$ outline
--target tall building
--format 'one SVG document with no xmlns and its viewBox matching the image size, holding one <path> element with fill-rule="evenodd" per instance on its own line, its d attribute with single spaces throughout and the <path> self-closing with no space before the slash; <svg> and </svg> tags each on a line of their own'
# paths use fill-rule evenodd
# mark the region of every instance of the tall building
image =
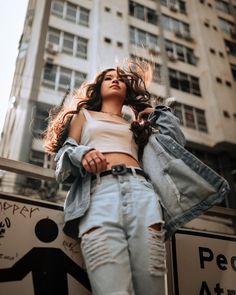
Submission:
<svg viewBox="0 0 236 295">
<path fill-rule="evenodd" d="M 236 62 L 236 0 L 159 0 L 73 0 L 65 1 L 53 0 L 29 1 L 23 32 L 19 45 L 19 51 L 11 93 L 11 104 L 6 117 L 1 143 L 1 156 L 50 168 L 53 160 L 43 152 L 41 134 L 47 123 L 48 110 L 54 105 L 60 104 L 66 90 L 76 88 L 86 79 L 90 80 L 102 69 L 113 66 L 119 61 L 130 56 L 152 61 L 155 65 L 153 80 L 149 88 L 150 92 L 157 97 L 166 97 L 173 96 L 177 99 L 176 112 L 187 140 L 187 148 L 229 181 L 231 188 L 231 194 L 224 204 L 228 207 L 236 208 Z M 39 187 L 43 184 L 37 182 L 32 184 Z"/>
</svg>

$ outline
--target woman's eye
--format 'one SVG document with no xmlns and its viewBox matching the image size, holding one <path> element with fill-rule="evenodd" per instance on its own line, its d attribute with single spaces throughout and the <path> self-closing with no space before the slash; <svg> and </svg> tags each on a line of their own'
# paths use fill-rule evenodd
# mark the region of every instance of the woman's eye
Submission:
<svg viewBox="0 0 236 295">
<path fill-rule="evenodd" d="M 111 80 L 111 78 L 109 77 L 105 77 L 104 80 L 106 81 L 107 80 Z"/>
</svg>

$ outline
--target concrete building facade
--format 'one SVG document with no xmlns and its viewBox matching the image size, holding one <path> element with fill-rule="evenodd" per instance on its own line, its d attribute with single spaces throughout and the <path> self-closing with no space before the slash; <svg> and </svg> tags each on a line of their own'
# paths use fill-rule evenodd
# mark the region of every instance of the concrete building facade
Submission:
<svg viewBox="0 0 236 295">
<path fill-rule="evenodd" d="M 48 168 L 52 167 L 53 159 L 43 152 L 41 133 L 46 127 L 49 108 L 60 104 L 66 90 L 76 88 L 85 80 L 91 80 L 101 69 L 114 66 L 126 58 L 132 56 L 151 61 L 155 66 L 153 81 L 149 87 L 150 92 L 156 97 L 164 97 L 174 96 L 178 102 L 175 111 L 180 120 L 187 142 L 187 148 L 228 180 L 232 189 L 231 194 L 224 205 L 232 208 L 236 208 L 236 90 L 236 0 L 162 0 L 158 1 L 150 0 L 72 0 L 68 1 L 50 0 L 29 0 L 23 33 L 19 45 L 19 52 L 16 62 L 16 67 L 11 94 L 11 106 L 8 110 L 2 135 L 0 151 L 2 157 L 28 162 Z M 41 183 L 33 184 L 40 187 Z"/>
</svg>

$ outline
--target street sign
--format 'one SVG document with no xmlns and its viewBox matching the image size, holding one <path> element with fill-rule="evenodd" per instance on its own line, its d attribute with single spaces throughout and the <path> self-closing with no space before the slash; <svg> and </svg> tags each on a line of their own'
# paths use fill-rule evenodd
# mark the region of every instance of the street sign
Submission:
<svg viewBox="0 0 236 295">
<path fill-rule="evenodd" d="M 28 198 L 9 195 L 4 194 L 0 194 L 0 295 L 14 295 L 18 294 L 31 295 L 79 295 L 91 295 L 89 282 L 82 258 L 78 241 L 69 238 L 62 232 L 63 222 L 63 209 L 61 205 Z"/>
<path fill-rule="evenodd" d="M 236 295 L 236 236 L 222 235 L 204 232 L 185 230 L 179 230 L 172 239 L 172 253 L 174 276 L 174 283 L 175 295 L 211 295 L 215 294 L 219 295 L 223 294 L 230 295 Z"/>
</svg>

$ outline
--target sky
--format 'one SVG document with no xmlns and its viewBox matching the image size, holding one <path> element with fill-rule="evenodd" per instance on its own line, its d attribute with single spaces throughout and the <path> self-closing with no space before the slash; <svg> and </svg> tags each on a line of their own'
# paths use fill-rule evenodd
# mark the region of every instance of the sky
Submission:
<svg viewBox="0 0 236 295">
<path fill-rule="evenodd" d="M 18 52 L 18 45 L 23 28 L 26 12 L 28 0 L 0 0 L 0 61 L 0 133 L 1 133 L 3 126 L 4 121 L 9 99 L 11 87 L 12 82 L 15 68 L 15 64 Z"/>
</svg>

